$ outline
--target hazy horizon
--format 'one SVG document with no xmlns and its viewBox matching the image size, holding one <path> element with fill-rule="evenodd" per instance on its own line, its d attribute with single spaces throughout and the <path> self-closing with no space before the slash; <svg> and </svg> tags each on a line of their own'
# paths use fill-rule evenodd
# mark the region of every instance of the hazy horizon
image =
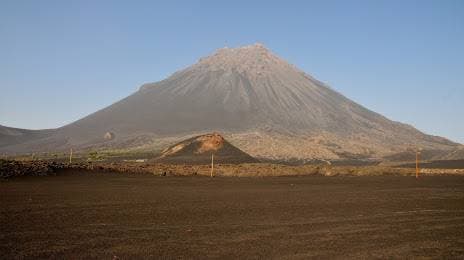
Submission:
<svg viewBox="0 0 464 260">
<path fill-rule="evenodd" d="M 117 2 L 89 2 L 65 3 L 49 1 L 35 2 L 8 1 L 0 3 L 0 34 L 4 40 L 0 49 L 0 86 L 2 93 L 0 100 L 0 125 L 31 129 L 55 128 L 70 123 L 109 105 L 133 93 L 144 83 L 158 81 L 225 46 L 234 47 L 261 42 L 278 55 L 360 104 L 393 120 L 409 124 L 429 134 L 442 136 L 464 144 L 464 103 L 464 77 L 464 4 L 459 1 L 434 2 L 430 1 L 334 2 L 319 2 L 284 4 L 269 3 L 263 4 L 229 4 L 209 2 L 198 5 L 191 3 L 179 4 L 140 2 L 136 5 Z"/>
</svg>

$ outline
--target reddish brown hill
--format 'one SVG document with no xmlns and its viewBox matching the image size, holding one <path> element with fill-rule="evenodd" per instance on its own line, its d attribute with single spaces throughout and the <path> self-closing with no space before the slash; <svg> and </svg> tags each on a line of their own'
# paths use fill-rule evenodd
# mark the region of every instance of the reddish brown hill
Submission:
<svg viewBox="0 0 464 260">
<path fill-rule="evenodd" d="M 220 135 L 216 133 L 211 134 L 201 135 L 180 142 L 164 150 L 161 156 L 156 159 L 158 161 L 172 163 L 211 163 L 211 155 L 214 154 L 214 160 L 218 163 L 248 163 L 257 162 L 257 160 L 229 143 Z"/>
</svg>

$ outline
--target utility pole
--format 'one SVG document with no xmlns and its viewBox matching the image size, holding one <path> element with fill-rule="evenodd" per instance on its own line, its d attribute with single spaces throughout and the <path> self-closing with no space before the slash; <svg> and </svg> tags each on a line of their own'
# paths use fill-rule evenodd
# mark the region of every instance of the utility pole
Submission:
<svg viewBox="0 0 464 260">
<path fill-rule="evenodd" d="M 214 153 L 212 153 L 211 156 L 211 170 L 210 177 L 213 177 L 214 167 Z"/>
<path fill-rule="evenodd" d="M 70 152 L 69 161 L 70 165 L 72 162 L 72 158 L 73 152 L 72 148 L 70 148 Z"/>
</svg>

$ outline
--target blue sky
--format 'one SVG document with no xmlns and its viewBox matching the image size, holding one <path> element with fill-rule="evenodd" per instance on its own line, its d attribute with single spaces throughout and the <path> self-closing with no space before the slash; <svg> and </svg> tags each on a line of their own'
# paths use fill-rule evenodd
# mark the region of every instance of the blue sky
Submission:
<svg viewBox="0 0 464 260">
<path fill-rule="evenodd" d="M 10 126 L 35 129 L 60 127 L 106 106 L 134 92 L 143 83 L 161 80 L 178 70 L 196 62 L 199 58 L 225 46 L 234 47 L 261 42 L 278 55 L 357 102 L 394 120 L 411 124 L 423 131 L 464 143 L 464 0 L 383 1 L 247 1 L 46 1 L 0 0 L 0 124 Z"/>
</svg>

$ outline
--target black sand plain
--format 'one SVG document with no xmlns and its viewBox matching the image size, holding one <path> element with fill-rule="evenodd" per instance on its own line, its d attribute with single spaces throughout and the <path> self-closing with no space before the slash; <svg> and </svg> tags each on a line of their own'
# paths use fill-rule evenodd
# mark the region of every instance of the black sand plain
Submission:
<svg viewBox="0 0 464 260">
<path fill-rule="evenodd" d="M 106 173 L 66 172 L 55 176 L 15 178 L 0 182 L 0 227 L 0 258 L 112 259 L 152 258 L 157 259 L 202 259 L 211 258 L 232 259 L 385 258 L 413 258 L 464 259 L 464 176 L 427 176 L 419 179 L 397 176 L 329 177 L 324 176 L 243 178 L 233 177 L 168 177 Z"/>
</svg>

